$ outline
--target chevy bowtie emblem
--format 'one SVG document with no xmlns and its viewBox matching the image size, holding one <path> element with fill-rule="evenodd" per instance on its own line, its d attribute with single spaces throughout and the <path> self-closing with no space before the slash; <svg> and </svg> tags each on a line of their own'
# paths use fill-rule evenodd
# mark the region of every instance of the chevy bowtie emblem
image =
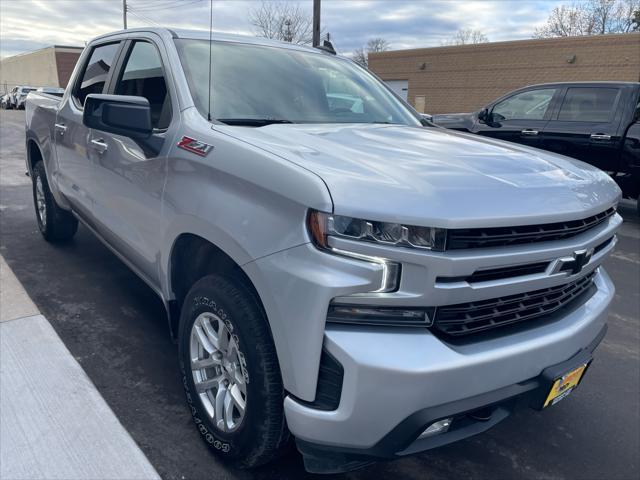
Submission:
<svg viewBox="0 0 640 480">
<path fill-rule="evenodd" d="M 203 157 L 207 155 L 213 148 L 213 146 L 187 136 L 183 136 L 179 143 L 177 145 L 178 147 Z"/>
<path fill-rule="evenodd" d="M 594 252 L 593 247 L 591 250 L 583 249 L 575 251 L 571 257 L 565 257 L 555 260 L 551 272 L 551 274 L 562 272 L 566 272 L 570 275 L 574 275 L 580 273 L 584 267 L 589 263 Z"/>
</svg>

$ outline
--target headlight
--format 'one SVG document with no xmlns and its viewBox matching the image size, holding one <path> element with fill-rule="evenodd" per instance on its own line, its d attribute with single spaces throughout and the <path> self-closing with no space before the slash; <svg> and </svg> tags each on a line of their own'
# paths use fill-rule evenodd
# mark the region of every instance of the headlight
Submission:
<svg viewBox="0 0 640 480">
<path fill-rule="evenodd" d="M 328 237 L 333 236 L 353 240 L 372 242 L 384 245 L 396 246 L 437 251 L 444 251 L 446 239 L 446 229 L 438 228 L 406 225 L 395 223 L 371 221 L 349 217 L 324 213 L 312 210 L 309 214 L 308 221 L 309 231 L 316 245 L 322 248 L 328 248 Z"/>
<path fill-rule="evenodd" d="M 357 229 L 367 226 L 361 221 L 345 217 L 335 216 L 311 210 L 308 215 L 307 222 L 308 229 L 315 245 L 319 248 L 331 253 L 377 264 L 382 266 L 382 276 L 380 288 L 377 289 L 370 293 L 387 293 L 397 291 L 400 283 L 401 265 L 385 258 L 347 251 L 335 248 L 328 245 L 328 235 L 342 236 L 346 238 L 364 238 L 362 233 Z M 331 228 L 327 228 L 329 223 L 331 223 Z"/>
</svg>

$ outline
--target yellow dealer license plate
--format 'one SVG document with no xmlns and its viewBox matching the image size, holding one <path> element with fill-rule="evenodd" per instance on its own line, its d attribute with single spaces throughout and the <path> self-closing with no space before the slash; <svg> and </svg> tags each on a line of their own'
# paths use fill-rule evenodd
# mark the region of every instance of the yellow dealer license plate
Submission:
<svg viewBox="0 0 640 480">
<path fill-rule="evenodd" d="M 588 365 L 589 364 L 584 364 L 555 380 L 544 404 L 544 407 L 556 404 L 567 396 L 577 387 L 581 380 Z"/>
</svg>

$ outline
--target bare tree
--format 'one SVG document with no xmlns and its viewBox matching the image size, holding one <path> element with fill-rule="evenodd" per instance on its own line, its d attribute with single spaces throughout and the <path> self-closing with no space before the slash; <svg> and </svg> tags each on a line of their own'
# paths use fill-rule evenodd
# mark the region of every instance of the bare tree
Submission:
<svg viewBox="0 0 640 480">
<path fill-rule="evenodd" d="M 625 33 L 633 30 L 635 12 L 640 9 L 640 0 L 587 0 L 582 2 L 559 6 L 553 9 L 545 25 L 535 30 L 534 37 L 539 38 L 559 37 L 616 33 Z"/>
<path fill-rule="evenodd" d="M 263 1 L 259 7 L 249 11 L 249 22 L 253 25 L 255 33 L 262 37 L 284 41 L 297 44 L 310 44 L 312 40 L 313 21 L 312 16 L 302 8 L 299 4 L 286 1 L 280 2 Z"/>
<path fill-rule="evenodd" d="M 634 31 L 640 23 L 640 0 L 619 0 L 617 4 L 618 6 L 613 16 L 616 28 L 619 32 L 624 33 Z"/>
<path fill-rule="evenodd" d="M 457 45 L 473 44 L 486 43 L 490 40 L 488 38 L 482 31 L 469 28 L 465 28 L 458 30 L 455 35 L 440 43 L 444 46 Z"/>
<path fill-rule="evenodd" d="M 363 46 L 353 51 L 352 58 L 353 61 L 366 68 L 368 67 L 368 54 Z"/>
<path fill-rule="evenodd" d="M 381 52 L 389 50 L 390 44 L 383 38 L 378 37 L 371 39 L 367 42 L 367 52 L 371 53 L 374 52 Z"/>
<path fill-rule="evenodd" d="M 366 68 L 368 68 L 368 58 L 370 53 L 386 51 L 390 49 L 390 45 L 385 39 L 378 37 L 370 39 L 366 45 L 367 46 L 356 49 L 352 55 L 352 59 L 357 63 L 361 65 Z"/>
<path fill-rule="evenodd" d="M 545 25 L 534 30 L 534 37 L 539 38 L 576 36 L 592 34 L 593 25 L 589 20 L 587 13 L 581 6 L 572 6 L 562 5 L 553 9 Z"/>
</svg>

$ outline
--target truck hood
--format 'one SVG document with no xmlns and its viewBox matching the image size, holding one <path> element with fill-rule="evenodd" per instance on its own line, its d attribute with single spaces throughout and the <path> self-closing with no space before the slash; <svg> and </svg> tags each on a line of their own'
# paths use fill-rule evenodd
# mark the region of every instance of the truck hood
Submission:
<svg viewBox="0 0 640 480">
<path fill-rule="evenodd" d="M 334 204 L 334 213 L 367 219 L 446 228 L 544 223 L 586 217 L 604 210 L 619 200 L 620 191 L 608 175 L 591 166 L 569 158 L 515 144 L 442 129 L 389 125 L 345 124 L 341 125 L 277 124 L 258 128 L 216 125 L 215 130 L 228 134 L 286 159 L 320 176 L 327 185 Z"/>
</svg>

